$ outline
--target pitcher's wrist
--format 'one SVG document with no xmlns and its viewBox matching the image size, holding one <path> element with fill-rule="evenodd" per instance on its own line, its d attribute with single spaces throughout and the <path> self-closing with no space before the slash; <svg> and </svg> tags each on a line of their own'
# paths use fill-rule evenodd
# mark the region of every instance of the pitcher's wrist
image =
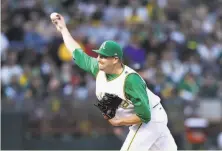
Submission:
<svg viewBox="0 0 222 151">
<path fill-rule="evenodd" d="M 61 29 L 61 33 L 64 34 L 68 32 L 69 32 L 67 28 L 68 27 L 64 27 Z"/>
</svg>

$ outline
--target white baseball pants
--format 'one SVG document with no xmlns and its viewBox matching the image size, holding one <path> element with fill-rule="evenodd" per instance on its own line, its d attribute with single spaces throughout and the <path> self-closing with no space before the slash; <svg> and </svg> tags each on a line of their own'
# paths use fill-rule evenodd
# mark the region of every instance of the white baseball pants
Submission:
<svg viewBox="0 0 222 151">
<path fill-rule="evenodd" d="M 168 118 L 167 120 L 167 115 L 164 109 L 160 103 L 158 106 L 152 109 L 151 114 L 151 120 L 147 124 L 143 123 L 139 125 L 132 126 L 129 128 L 130 130 L 123 145 L 121 149 L 121 151 L 145 151 L 152 150 L 171 151 L 175 151 L 177 150 L 177 146 L 167 126 Z"/>
</svg>

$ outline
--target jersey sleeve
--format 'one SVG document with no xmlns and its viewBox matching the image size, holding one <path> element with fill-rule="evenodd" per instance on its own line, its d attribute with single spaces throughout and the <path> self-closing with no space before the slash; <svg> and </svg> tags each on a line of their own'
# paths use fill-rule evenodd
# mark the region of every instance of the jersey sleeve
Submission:
<svg viewBox="0 0 222 151">
<path fill-rule="evenodd" d="M 137 115 L 144 123 L 148 123 L 149 122 L 151 118 L 151 114 L 149 102 L 146 89 L 146 85 L 139 75 L 135 73 L 131 73 L 133 74 L 129 74 L 126 78 L 125 85 L 124 90 L 125 88 L 125 94 L 127 98 L 127 99 L 131 100 L 134 106 L 135 110 L 135 111 Z"/>
<path fill-rule="evenodd" d="M 92 74 L 95 78 L 99 70 L 98 63 L 96 59 L 96 58 L 91 57 L 86 54 L 82 49 L 75 49 L 73 52 L 73 58 L 75 62 L 79 67 L 85 71 L 90 73 L 91 74 Z"/>
</svg>

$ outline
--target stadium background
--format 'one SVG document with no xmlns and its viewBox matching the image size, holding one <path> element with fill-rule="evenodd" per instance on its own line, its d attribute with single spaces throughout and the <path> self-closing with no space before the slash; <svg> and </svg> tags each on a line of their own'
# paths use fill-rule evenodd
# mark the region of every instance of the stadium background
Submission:
<svg viewBox="0 0 222 151">
<path fill-rule="evenodd" d="M 104 40 L 111 39 L 120 43 L 124 50 L 124 62 L 139 72 L 146 81 L 149 88 L 161 97 L 169 118 L 169 126 L 178 145 L 178 149 L 222 149 L 222 0 L 216 0 L 83 0 L 1 0 L 1 89 L 2 149 L 119 149 L 128 130 L 122 127 L 112 127 L 103 118 L 97 109 L 93 105 L 96 99 L 94 94 L 95 82 L 92 77 L 77 67 L 65 47 L 60 34 L 56 30 L 49 18 L 50 13 L 55 11 L 64 15 L 69 29 L 74 37 L 81 45 L 83 49 L 89 56 L 97 57 L 91 50 L 98 47 Z"/>
</svg>

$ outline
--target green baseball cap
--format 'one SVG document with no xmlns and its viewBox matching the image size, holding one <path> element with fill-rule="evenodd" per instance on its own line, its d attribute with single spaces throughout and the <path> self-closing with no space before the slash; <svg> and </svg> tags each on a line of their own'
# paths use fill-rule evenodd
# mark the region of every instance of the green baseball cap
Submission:
<svg viewBox="0 0 222 151">
<path fill-rule="evenodd" d="M 99 49 L 100 50 L 92 50 L 95 52 L 102 55 L 109 57 L 115 57 L 115 56 L 119 58 L 120 59 L 122 59 L 123 55 L 123 51 L 121 47 L 118 43 L 117 43 L 113 41 L 109 40 L 104 42 L 103 42 Z"/>
</svg>

